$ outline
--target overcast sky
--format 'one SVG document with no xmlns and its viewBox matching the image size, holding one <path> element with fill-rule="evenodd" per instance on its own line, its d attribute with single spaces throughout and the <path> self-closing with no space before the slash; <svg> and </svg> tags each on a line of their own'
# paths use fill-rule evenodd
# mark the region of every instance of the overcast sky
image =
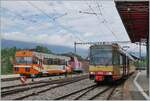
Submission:
<svg viewBox="0 0 150 101">
<path fill-rule="evenodd" d="M 53 1 L 46 1 L 48 0 L 40 1 L 23 1 L 19 0 L 21 1 L 2 1 L 1 4 L 1 28 L 2 38 L 5 39 L 16 40 L 28 42 L 32 42 L 48 44 L 53 45 L 59 45 L 73 47 L 73 45 L 74 41 L 78 42 L 97 41 L 130 41 L 130 40 L 124 27 L 115 6 L 115 3 L 111 0 L 106 0 L 94 1 L 96 0 L 86 1 L 82 0 L 82 1 L 77 0 L 69 1 L 57 1 L 59 0 Z M 133 49 L 137 47 L 138 46 L 134 46 Z"/>
</svg>

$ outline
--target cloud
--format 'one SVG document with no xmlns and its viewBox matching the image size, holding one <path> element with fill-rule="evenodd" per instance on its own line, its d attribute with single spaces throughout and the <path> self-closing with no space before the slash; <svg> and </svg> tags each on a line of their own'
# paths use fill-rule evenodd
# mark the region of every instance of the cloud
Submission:
<svg viewBox="0 0 150 101">
<path fill-rule="evenodd" d="M 6 28 L 4 29 L 12 27 L 12 26 L 16 24 L 11 20 L 7 18 L 1 17 L 0 20 L 1 25 L 1 29 L 2 29 Z"/>
<path fill-rule="evenodd" d="M 96 34 L 94 33 L 86 33 L 82 36 L 86 37 L 90 37 Z"/>
<path fill-rule="evenodd" d="M 72 38 L 71 34 L 66 34 L 68 33 L 59 35 L 55 34 L 50 35 L 48 34 L 37 34 L 35 35 L 31 34 L 27 34 L 19 32 L 13 32 L 9 33 L 2 33 L 2 39 L 15 40 L 27 42 L 43 43 L 46 44 L 56 45 L 69 46 L 69 47 L 73 45 L 72 42 L 73 44 L 75 39 L 73 38 Z"/>
<path fill-rule="evenodd" d="M 8 24 L 4 24 L 3 28 L 7 29 L 2 32 L 3 36 L 3 38 L 7 39 L 23 41 L 42 43 L 58 45 L 64 45 L 73 46 L 74 41 L 82 41 L 80 40 L 87 41 L 111 41 L 116 40 L 114 36 L 111 32 L 110 29 L 115 33 L 117 37 L 120 37 L 117 39 L 125 40 L 129 40 L 128 36 L 118 15 L 113 1 L 104 1 L 98 2 L 101 6 L 100 8 L 103 16 L 97 15 L 97 16 L 90 14 L 79 13 L 79 11 L 88 12 L 93 12 L 89 7 L 89 5 L 91 6 L 95 13 L 99 13 L 99 9 L 95 1 L 60 1 L 62 2 L 54 1 L 31 1 L 30 3 L 26 1 L 2 1 L 2 7 L 7 9 L 8 10 L 2 12 L 5 12 L 10 13 L 11 16 L 15 18 L 15 20 L 10 20 L 11 18 L 3 13 L 1 15 L 6 17 L 3 20 L 8 20 Z M 107 27 L 103 22 L 103 17 L 106 18 L 107 22 L 106 21 Z M 52 19 L 56 17 L 58 18 L 55 21 Z M 15 25 L 12 27 L 13 26 L 8 27 L 8 25 Z M 67 13 L 66 15 L 62 16 L 60 16 L 64 14 Z M 111 28 L 107 28 L 108 26 Z M 22 17 L 18 16 L 21 15 Z"/>
</svg>

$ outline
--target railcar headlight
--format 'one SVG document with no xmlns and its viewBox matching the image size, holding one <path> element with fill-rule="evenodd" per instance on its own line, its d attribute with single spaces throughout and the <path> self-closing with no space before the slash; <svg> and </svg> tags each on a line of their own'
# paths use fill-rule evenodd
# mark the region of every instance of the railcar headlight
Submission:
<svg viewBox="0 0 150 101">
<path fill-rule="evenodd" d="M 90 74 L 95 74 L 95 72 L 90 72 Z"/>
<path fill-rule="evenodd" d="M 107 75 L 112 75 L 112 72 L 106 72 Z"/>
</svg>

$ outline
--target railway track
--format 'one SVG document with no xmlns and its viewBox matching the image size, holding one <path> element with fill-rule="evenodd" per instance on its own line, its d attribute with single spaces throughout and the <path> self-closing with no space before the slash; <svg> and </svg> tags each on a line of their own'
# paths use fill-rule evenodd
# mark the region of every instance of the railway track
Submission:
<svg viewBox="0 0 150 101">
<path fill-rule="evenodd" d="M 87 100 L 94 100 L 98 97 L 101 96 L 106 96 L 102 94 L 107 93 L 106 98 L 103 99 L 105 100 L 109 100 L 111 97 L 113 93 L 113 91 L 117 88 L 115 87 L 106 87 L 105 89 L 97 93 Z"/>
<path fill-rule="evenodd" d="M 80 98 L 81 98 L 87 94 L 91 91 L 100 87 L 95 84 L 84 88 L 70 93 L 56 98 L 52 100 L 66 100 L 64 99 L 69 100 L 67 98 L 72 95 L 79 93 L 77 96 L 70 100 L 80 100 Z M 102 97 L 102 93 L 103 94 L 107 92 L 109 92 L 107 98 L 106 96 L 105 100 L 109 100 L 110 99 L 112 94 L 113 94 L 113 91 L 117 88 L 113 86 L 107 86 L 105 87 L 101 87 L 102 90 L 101 90 L 95 94 L 93 94 L 90 98 L 84 99 L 87 100 L 92 100 L 101 95 Z"/>
<path fill-rule="evenodd" d="M 12 78 L 1 78 L 1 82 L 5 82 L 10 81 L 17 80 L 21 77 L 14 77 Z"/>
<path fill-rule="evenodd" d="M 16 77 L 12 77 L 8 78 L 1 78 L 1 82 L 6 82 L 10 81 L 19 80 L 20 78 L 20 76 Z M 50 76 L 45 76 L 37 77 L 41 79 L 44 78 L 51 78 L 59 76 L 57 75 L 52 75 Z M 28 77 L 25 79 L 31 80 L 32 78 L 33 77 Z M 64 75 L 60 75 L 60 77 L 62 76 Z"/>
<path fill-rule="evenodd" d="M 62 86 L 73 83 L 78 81 L 83 80 L 88 78 L 88 75 L 84 75 L 80 76 L 69 78 L 64 79 L 60 80 L 48 81 L 42 82 L 46 84 L 36 85 L 35 87 L 33 83 L 33 86 L 26 86 L 22 88 L 13 89 L 4 91 L 1 92 L 1 96 L 3 100 L 4 97 L 7 98 L 7 96 L 12 96 L 10 95 L 14 96 L 14 94 L 18 94 L 17 93 L 29 90 L 34 89 L 41 87 L 45 87 L 50 85 L 57 84 L 51 87 L 48 87 L 47 89 L 36 91 L 38 92 L 34 92 L 23 96 L 21 96 L 17 98 L 13 98 L 13 100 L 20 100 L 30 96 L 33 96 L 40 93 L 45 92 L 52 89 Z"/>
<path fill-rule="evenodd" d="M 11 89 L 17 87 L 15 88 L 21 87 L 25 87 L 26 86 L 38 84 L 51 83 L 62 80 L 65 80 L 67 78 L 58 78 L 60 79 L 53 80 L 47 79 L 38 81 L 30 82 L 32 83 L 22 84 L 11 85 L 9 86 L 1 87 L 1 91 L 2 90 L 10 89 L 11 87 Z M 69 76 L 68 78 L 70 78 Z"/>
<path fill-rule="evenodd" d="M 54 99 L 54 100 L 58 100 L 63 99 L 69 96 L 80 92 L 85 90 L 89 91 L 95 88 L 96 88 L 96 84 L 94 85 L 92 85 L 79 90 L 73 92 L 59 97 Z"/>
<path fill-rule="evenodd" d="M 43 81 L 43 79 L 39 81 L 35 81 L 30 83 L 24 84 L 26 85 L 22 84 L 19 84 L 7 86 L 1 87 L 1 90 L 6 89 L 12 88 L 15 87 L 23 87 L 24 86 L 37 84 L 41 83 L 45 83 L 50 82 L 47 80 L 51 80 L 51 81 L 64 79 L 66 78 L 62 77 L 64 78 L 60 77 L 57 79 L 54 78 L 55 79 L 53 80 L 53 78 L 52 78 L 46 77 Z M 71 75 L 75 77 L 76 76 L 78 75 Z M 82 74 L 85 75 L 87 74 Z M 69 78 L 71 77 L 66 77 Z M 32 78 L 27 78 L 30 79 Z M 82 76 L 81 74 L 80 76 Z"/>
<path fill-rule="evenodd" d="M 108 85 L 102 85 L 100 86 L 96 84 L 89 86 L 79 90 L 74 91 L 68 94 L 61 96 L 58 97 L 52 100 L 100 100 L 98 99 L 105 100 L 109 100 L 111 99 L 113 94 L 117 87 L 119 87 L 119 86 L 124 84 L 124 81 L 119 81 L 119 82 L 114 85 L 115 84 L 110 85 L 112 84 Z M 97 92 L 90 94 L 89 93 L 94 91 L 95 90 L 97 89 Z"/>
<path fill-rule="evenodd" d="M 24 86 L 37 84 L 41 83 L 45 83 L 49 80 L 53 80 L 53 78 L 47 77 L 45 77 L 46 78 L 39 81 L 35 81 L 30 83 L 25 84 L 27 85 L 22 84 L 18 84 L 12 85 L 1 87 L 1 90 L 6 89 L 12 88 L 15 87 L 23 87 Z M 14 80 L 12 77 L 10 81 L 17 80 L 19 80 L 19 78 L 17 79 L 14 78 Z M 61 79 L 66 79 L 63 77 L 64 78 L 61 77 L 57 78 L 60 80 Z M 26 78 L 30 80 L 32 78 Z M 76 75 L 71 75 L 74 76 L 78 76 Z M 55 77 L 54 80 L 57 80 Z M 10 78 L 5 78 L 8 79 L 9 79 Z M 87 74 L 82 74 L 85 75 Z M 44 78 L 44 77 L 40 77 L 43 78 Z M 80 76 L 81 76 L 81 75 L 80 74 Z M 68 78 L 69 78 L 69 77 L 68 76 Z M 2 80 L 2 79 L 1 78 L 1 80 Z M 6 79 L 6 81 L 7 81 L 7 80 Z M 10 80 L 8 80 L 8 81 L 9 81 Z"/>
<path fill-rule="evenodd" d="M 50 94 L 51 92 L 51 90 L 56 88 L 59 87 L 65 87 L 65 85 L 66 85 L 80 81 L 85 79 L 88 78 L 88 75 L 83 75 L 85 76 L 75 77 L 68 79 L 68 78 L 64 80 L 65 79 L 61 80 L 50 81 L 42 82 L 45 84 L 40 84 L 35 86 L 34 84 L 28 88 L 21 88 L 16 90 L 12 90 L 4 92 L 1 93 L 2 97 L 2 99 L 7 99 L 7 95 L 9 100 L 19 100 L 28 99 L 28 97 L 32 99 L 33 98 L 34 100 L 34 96 L 36 97 L 37 95 L 41 93 L 45 93 L 45 92 L 50 90 Z M 94 83 L 90 84 L 91 85 L 87 87 L 83 86 L 83 88 L 79 89 L 80 88 L 75 89 L 70 92 L 66 92 L 66 94 L 62 96 L 57 96 L 49 99 L 56 100 L 62 100 L 66 99 L 71 98 L 71 100 L 84 100 L 82 99 L 91 100 L 100 99 L 109 100 L 114 97 L 111 95 L 113 95 L 115 90 L 118 86 L 123 84 L 122 80 L 115 85 L 113 84 L 114 85 L 107 84 L 109 85 L 102 85 L 100 86 Z M 19 94 L 17 93 L 21 92 L 20 95 L 22 92 L 24 93 L 20 96 L 18 96 Z M 12 98 L 9 98 L 9 96 L 12 96 Z M 35 88 L 41 88 L 39 89 L 35 90 L 37 89 Z M 41 96 L 40 94 L 39 96 Z M 53 86 L 50 86 L 51 85 Z M 31 90 L 32 89 L 34 90 Z M 104 97 L 106 98 L 103 98 Z"/>
<path fill-rule="evenodd" d="M 45 83 L 46 82 L 37 81 L 35 82 L 34 82 L 26 84 L 18 84 L 9 86 L 1 87 L 1 90 L 12 88 L 17 87 L 23 87 L 28 85 L 32 85 L 41 83 Z"/>
</svg>

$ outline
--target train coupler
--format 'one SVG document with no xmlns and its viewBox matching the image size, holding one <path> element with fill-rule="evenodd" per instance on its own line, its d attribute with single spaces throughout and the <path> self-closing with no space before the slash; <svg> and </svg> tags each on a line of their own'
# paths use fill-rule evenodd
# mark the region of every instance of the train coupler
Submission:
<svg viewBox="0 0 150 101">
<path fill-rule="evenodd" d="M 96 81 L 103 81 L 104 79 L 104 77 L 102 76 L 96 75 L 95 78 Z"/>
</svg>

